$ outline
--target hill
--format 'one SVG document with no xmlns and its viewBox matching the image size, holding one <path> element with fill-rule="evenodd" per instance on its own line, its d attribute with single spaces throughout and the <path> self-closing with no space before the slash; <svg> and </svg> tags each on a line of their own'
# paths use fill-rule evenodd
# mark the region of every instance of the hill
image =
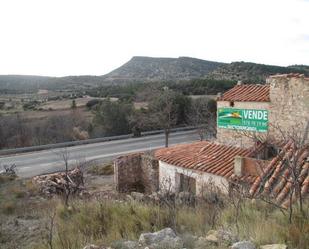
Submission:
<svg viewBox="0 0 309 249">
<path fill-rule="evenodd" d="M 292 73 L 302 73 L 309 76 L 309 66 L 303 65 L 292 65 L 287 67 L 259 64 L 247 62 L 241 62 L 223 63 L 187 57 L 171 58 L 157 58 L 136 56 L 120 67 L 105 75 L 101 76 L 93 76 L 89 75 L 79 76 L 53 77 L 20 75 L 0 75 L 0 87 L 1 93 L 33 91 L 40 89 L 57 90 L 81 90 L 106 85 L 120 85 L 137 82 L 141 83 L 148 82 L 173 81 L 175 82 L 199 79 L 232 80 L 233 81 L 241 80 L 249 83 L 264 83 L 267 76 L 275 74 Z"/>
<path fill-rule="evenodd" d="M 259 64 L 247 62 L 232 62 L 232 63 L 224 65 L 216 69 L 208 74 L 207 77 L 214 79 L 221 80 L 240 80 L 244 82 L 251 83 L 264 83 L 266 78 L 271 75 L 277 74 L 296 73 L 301 73 L 309 76 L 309 66 L 301 65 L 296 65 L 285 67 L 271 65 Z"/>
<path fill-rule="evenodd" d="M 56 77 L 24 75 L 0 75 L 0 88 L 1 92 L 5 93 L 16 92 L 24 92 L 42 89 L 54 90 L 55 89 L 59 90 L 68 89 L 72 90 L 76 89 L 81 90 L 90 87 L 97 86 L 102 83 L 102 77 L 98 76 L 76 76 Z"/>
<path fill-rule="evenodd" d="M 116 81 L 120 82 L 129 81 L 156 81 L 179 80 L 188 80 L 196 78 L 203 78 L 210 72 L 226 64 L 222 63 L 216 62 L 187 57 L 171 58 L 162 58 L 144 57 L 136 56 L 126 63 L 108 74 L 103 76 L 105 81 Z"/>
</svg>

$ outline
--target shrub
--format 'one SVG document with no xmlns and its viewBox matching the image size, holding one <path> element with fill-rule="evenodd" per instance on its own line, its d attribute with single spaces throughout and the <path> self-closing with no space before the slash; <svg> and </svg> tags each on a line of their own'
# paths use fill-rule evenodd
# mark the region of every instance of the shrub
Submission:
<svg viewBox="0 0 309 249">
<path fill-rule="evenodd" d="M 100 103 L 100 100 L 98 99 L 93 99 L 89 100 L 86 104 L 86 107 L 90 109 L 94 107 L 95 106 Z"/>
<path fill-rule="evenodd" d="M 81 128 L 79 127 L 73 127 L 72 136 L 74 140 L 82 140 L 89 139 L 89 135 L 87 131 L 81 130 Z"/>
<path fill-rule="evenodd" d="M 23 105 L 23 109 L 26 110 L 34 110 L 40 103 L 40 102 L 35 100 L 33 101 L 28 102 L 24 104 Z"/>
<path fill-rule="evenodd" d="M 309 228 L 308 215 L 307 217 L 300 214 L 299 210 L 295 210 L 296 212 L 294 215 L 294 219 L 292 224 L 284 224 L 284 225 L 286 229 L 282 229 L 279 234 L 282 240 L 284 241 L 288 241 L 292 248 L 306 249 L 309 244 Z"/>
</svg>

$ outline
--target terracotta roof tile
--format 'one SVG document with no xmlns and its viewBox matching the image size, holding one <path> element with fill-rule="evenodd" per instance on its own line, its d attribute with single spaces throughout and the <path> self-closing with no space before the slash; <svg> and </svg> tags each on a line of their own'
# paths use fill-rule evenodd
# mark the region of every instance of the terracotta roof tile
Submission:
<svg viewBox="0 0 309 249">
<path fill-rule="evenodd" d="M 205 141 L 190 144 L 178 145 L 171 147 L 157 150 L 155 153 L 155 157 L 159 160 L 177 166 L 190 169 L 213 174 L 221 176 L 228 178 L 233 175 L 234 167 L 234 160 L 235 156 L 252 156 L 255 152 L 255 148 L 248 149 L 228 146 L 211 142 Z"/>
<path fill-rule="evenodd" d="M 270 102 L 270 87 L 268 84 L 264 85 L 250 84 L 245 84 L 243 85 L 237 85 L 223 94 L 223 96 L 218 98 L 218 101 L 240 101 L 259 102 Z"/>
<path fill-rule="evenodd" d="M 272 160 L 261 175 L 257 177 L 251 186 L 249 193 L 253 197 L 260 195 L 269 195 L 274 198 L 277 204 L 282 206 L 286 208 L 289 204 L 289 194 L 292 190 L 292 184 L 293 180 L 291 175 L 292 171 L 289 167 L 290 164 L 288 162 L 293 160 L 292 153 L 298 153 L 296 168 L 297 172 L 301 172 L 298 175 L 298 182 L 300 182 L 302 195 L 306 195 L 309 190 L 309 164 L 308 160 L 309 152 L 309 147 L 301 150 L 296 150 L 293 143 L 289 142 L 283 147 L 281 152 Z M 295 193 L 292 197 L 292 201 L 296 201 Z"/>
</svg>

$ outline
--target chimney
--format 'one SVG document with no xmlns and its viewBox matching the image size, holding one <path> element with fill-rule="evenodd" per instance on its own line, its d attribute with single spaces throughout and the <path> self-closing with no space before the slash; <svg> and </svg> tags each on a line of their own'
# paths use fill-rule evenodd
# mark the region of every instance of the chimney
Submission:
<svg viewBox="0 0 309 249">
<path fill-rule="evenodd" d="M 237 85 L 243 85 L 243 82 L 240 80 L 238 80 Z"/>
<path fill-rule="evenodd" d="M 240 156 L 236 156 L 234 159 L 234 174 L 237 176 L 243 176 L 243 170 L 244 158 Z"/>
<path fill-rule="evenodd" d="M 217 98 L 221 98 L 222 97 L 222 93 L 220 92 L 218 93 L 217 94 Z"/>
</svg>

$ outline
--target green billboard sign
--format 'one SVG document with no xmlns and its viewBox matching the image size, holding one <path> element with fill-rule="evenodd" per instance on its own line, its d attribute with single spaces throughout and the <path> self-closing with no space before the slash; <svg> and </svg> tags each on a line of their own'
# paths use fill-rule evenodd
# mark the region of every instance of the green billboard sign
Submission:
<svg viewBox="0 0 309 249">
<path fill-rule="evenodd" d="M 263 132 L 267 132 L 268 128 L 268 111 L 266 110 L 244 109 L 228 108 L 218 108 L 218 112 L 217 123 L 219 128 L 234 129 L 239 130 Z"/>
</svg>

